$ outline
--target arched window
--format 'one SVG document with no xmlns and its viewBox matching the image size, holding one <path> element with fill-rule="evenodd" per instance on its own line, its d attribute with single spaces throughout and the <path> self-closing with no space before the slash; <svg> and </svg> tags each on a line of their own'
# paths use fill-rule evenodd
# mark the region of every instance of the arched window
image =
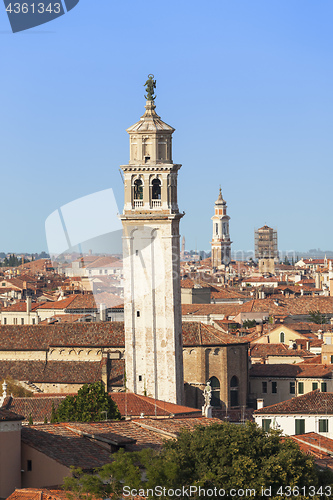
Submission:
<svg viewBox="0 0 333 500">
<path fill-rule="evenodd" d="M 218 223 L 216 223 L 215 226 L 215 234 L 218 235 Z"/>
<path fill-rule="evenodd" d="M 134 183 L 134 199 L 137 200 L 142 200 L 143 198 L 143 184 L 141 179 L 137 179 Z"/>
<path fill-rule="evenodd" d="M 214 376 L 209 379 L 212 391 L 211 405 L 214 406 L 220 406 L 220 383 L 218 379 Z"/>
<path fill-rule="evenodd" d="M 155 200 L 160 200 L 161 198 L 161 181 L 158 179 L 154 179 L 152 182 L 152 199 Z"/>
<path fill-rule="evenodd" d="M 239 382 L 237 377 L 235 376 L 234 375 L 231 379 L 230 384 L 230 405 L 231 407 L 235 406 L 239 406 Z"/>
<path fill-rule="evenodd" d="M 280 342 L 283 343 L 285 342 L 285 334 L 284 332 L 280 332 Z"/>
</svg>

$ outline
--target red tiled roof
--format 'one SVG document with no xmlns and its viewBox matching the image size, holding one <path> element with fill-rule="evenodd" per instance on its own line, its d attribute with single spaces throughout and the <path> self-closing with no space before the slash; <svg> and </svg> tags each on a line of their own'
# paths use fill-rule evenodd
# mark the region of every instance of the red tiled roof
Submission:
<svg viewBox="0 0 333 500">
<path fill-rule="evenodd" d="M 197 322 L 183 322 L 182 326 L 183 336 L 183 343 L 184 347 L 192 346 L 197 345 L 224 345 L 243 344 L 247 344 L 248 342 L 242 338 L 230 334 L 224 333 L 216 329 L 212 326 Z"/>
<path fill-rule="evenodd" d="M 320 364 L 307 364 L 303 363 L 295 364 L 288 364 L 256 364 L 252 365 L 249 371 L 249 377 L 270 377 L 293 378 L 332 378 L 333 366 L 329 366 Z"/>
<path fill-rule="evenodd" d="M 0 408 L 0 422 L 7 421 L 17 421 L 24 420 L 24 416 L 16 414 L 14 412 L 4 408 Z"/>
<path fill-rule="evenodd" d="M 157 400 L 156 399 L 127 392 L 112 392 L 110 395 L 117 405 L 122 416 L 140 416 L 142 412 L 146 416 L 164 416 L 190 414 L 189 415 L 201 414 L 200 410 L 174 404 Z"/>
<path fill-rule="evenodd" d="M 251 357 L 259 358 L 265 358 L 268 356 L 285 356 L 308 357 L 312 357 L 315 355 L 309 351 L 301 349 L 289 349 L 286 345 L 281 343 L 273 344 L 268 343 L 266 344 L 257 343 L 253 343 L 250 348 L 249 353 Z"/>
<path fill-rule="evenodd" d="M 43 488 L 44 489 L 36 488 L 26 488 L 22 489 L 16 489 L 6 500 L 68 500 L 68 492 L 60 490 L 51 490 Z M 78 500 L 79 496 L 74 495 L 76 494 L 71 493 L 71 497 L 74 500 Z M 94 497 L 91 499 L 94 500 Z"/>
<path fill-rule="evenodd" d="M 318 389 L 308 393 L 277 404 L 265 407 L 254 411 L 254 414 L 304 414 L 326 414 L 333 415 L 333 393 L 322 392 Z"/>
</svg>

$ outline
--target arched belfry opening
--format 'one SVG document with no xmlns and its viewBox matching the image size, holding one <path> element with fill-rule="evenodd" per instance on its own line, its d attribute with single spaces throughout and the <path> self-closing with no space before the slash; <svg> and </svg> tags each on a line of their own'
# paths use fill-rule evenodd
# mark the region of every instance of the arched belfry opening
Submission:
<svg viewBox="0 0 333 500">
<path fill-rule="evenodd" d="M 161 198 L 161 183 L 160 179 L 153 179 L 152 184 L 152 200 L 160 200 Z"/>
<path fill-rule="evenodd" d="M 134 182 L 134 187 L 133 196 L 134 200 L 143 200 L 143 183 L 141 179 L 136 179 Z"/>
</svg>

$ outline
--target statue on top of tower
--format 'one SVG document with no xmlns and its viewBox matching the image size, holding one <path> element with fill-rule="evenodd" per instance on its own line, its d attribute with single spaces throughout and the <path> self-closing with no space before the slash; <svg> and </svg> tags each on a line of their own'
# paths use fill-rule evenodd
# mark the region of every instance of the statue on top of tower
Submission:
<svg viewBox="0 0 333 500">
<path fill-rule="evenodd" d="M 150 101 L 154 101 L 156 97 L 156 96 L 152 95 L 154 94 L 154 90 L 156 87 L 156 80 L 153 80 L 154 76 L 155 75 L 149 74 L 148 76 L 148 80 L 146 81 L 144 85 L 146 88 L 147 95 L 145 95 L 146 100 Z"/>
</svg>

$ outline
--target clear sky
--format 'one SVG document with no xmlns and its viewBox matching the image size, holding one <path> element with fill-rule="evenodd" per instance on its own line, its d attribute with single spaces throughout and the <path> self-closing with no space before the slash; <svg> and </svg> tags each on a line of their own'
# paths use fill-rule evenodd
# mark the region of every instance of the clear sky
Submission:
<svg viewBox="0 0 333 500">
<path fill-rule="evenodd" d="M 129 140 L 125 129 L 136 122 L 143 113 L 145 103 L 143 83 L 152 72 L 157 80 L 156 110 L 163 120 L 174 127 L 173 160 L 183 165 L 179 175 L 179 207 L 187 213 L 181 224 L 181 234 L 185 235 L 187 248 L 209 249 L 212 230 L 211 219 L 220 184 L 227 203 L 234 250 L 254 248 L 253 230 L 266 223 L 278 230 L 279 248 L 283 250 L 318 248 L 333 251 L 332 215 L 333 111 L 333 5 L 332 0 L 176 0 L 151 2 L 100 0 L 80 0 L 79 4 L 67 14 L 43 26 L 16 34 L 11 33 L 4 6 L 0 5 L 1 79 L 1 240 L 0 251 L 23 252 L 47 250 L 44 225 L 48 216 L 63 205 L 101 190 L 112 188 L 120 211 L 123 205 L 123 187 L 118 165 L 127 163 L 129 158 Z"/>
</svg>

